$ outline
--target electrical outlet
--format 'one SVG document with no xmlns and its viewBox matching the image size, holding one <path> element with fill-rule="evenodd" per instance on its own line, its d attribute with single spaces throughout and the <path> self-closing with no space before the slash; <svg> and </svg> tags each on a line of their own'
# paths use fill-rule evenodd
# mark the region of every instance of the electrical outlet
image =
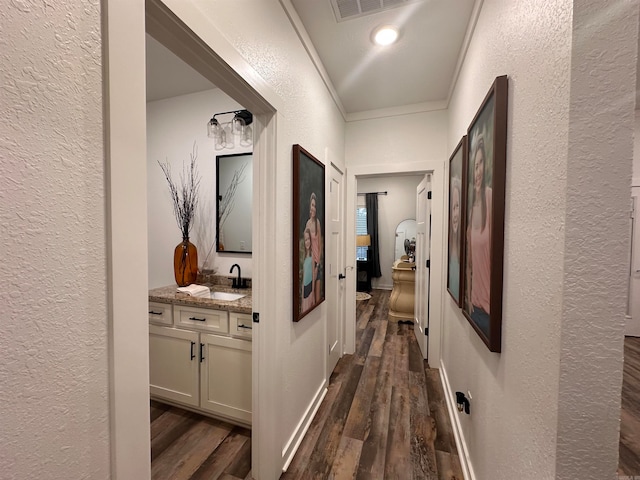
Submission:
<svg viewBox="0 0 640 480">
<path fill-rule="evenodd" d="M 240 241 L 240 250 L 243 251 L 247 248 L 246 247 L 245 241 Z"/>
</svg>

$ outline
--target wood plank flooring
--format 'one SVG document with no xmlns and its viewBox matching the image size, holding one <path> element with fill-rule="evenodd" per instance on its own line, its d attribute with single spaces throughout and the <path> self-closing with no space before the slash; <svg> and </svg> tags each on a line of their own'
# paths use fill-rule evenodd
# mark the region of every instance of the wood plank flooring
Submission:
<svg viewBox="0 0 640 480">
<path fill-rule="evenodd" d="M 438 371 L 430 368 L 423 360 L 411 326 L 388 322 L 389 291 L 373 290 L 371 299 L 358 302 L 356 352 L 341 359 L 331 377 L 328 392 L 286 473 L 282 475 L 281 480 L 335 479 L 380 480 L 459 480 L 463 478 Z M 155 402 L 151 404 L 151 436 L 152 480 L 189 480 L 196 479 L 250 480 L 251 441 L 249 430 Z"/>
<path fill-rule="evenodd" d="M 621 418 L 619 453 L 619 464 L 618 475 L 640 476 L 640 337 L 626 337 L 624 345 L 624 361 Z"/>
<path fill-rule="evenodd" d="M 236 426 L 151 400 L 151 479 L 156 480 L 211 480 L 215 479 L 228 480 L 251 480 L 250 470 L 251 454 L 251 433 L 248 429 Z"/>
<path fill-rule="evenodd" d="M 423 360 L 412 327 L 388 321 L 389 291 L 373 290 L 371 299 L 357 303 L 357 345 L 355 354 L 343 357 L 339 362 L 330 380 L 327 394 L 287 472 L 282 475 L 281 480 L 334 479 L 407 480 L 412 479 L 459 480 L 463 478 L 438 371 L 429 368 Z"/>
</svg>

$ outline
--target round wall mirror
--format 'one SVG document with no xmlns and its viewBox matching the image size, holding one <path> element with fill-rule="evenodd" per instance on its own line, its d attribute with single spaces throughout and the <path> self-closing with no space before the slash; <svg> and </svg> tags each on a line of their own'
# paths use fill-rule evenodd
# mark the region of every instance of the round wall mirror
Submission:
<svg viewBox="0 0 640 480">
<path fill-rule="evenodd" d="M 394 258 L 397 260 L 407 253 L 405 253 L 405 239 L 409 242 L 415 241 L 416 235 L 416 219 L 407 219 L 400 222 L 396 228 L 395 239 L 395 253 Z"/>
</svg>

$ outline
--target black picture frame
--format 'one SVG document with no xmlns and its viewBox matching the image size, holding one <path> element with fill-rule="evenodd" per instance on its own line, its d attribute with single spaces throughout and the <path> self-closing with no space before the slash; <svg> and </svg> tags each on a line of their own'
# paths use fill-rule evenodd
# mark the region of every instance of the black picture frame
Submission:
<svg viewBox="0 0 640 480">
<path fill-rule="evenodd" d="M 463 251 L 464 275 L 464 295 L 462 307 L 463 314 L 491 352 L 501 352 L 503 276 L 504 230 L 506 167 L 507 121 L 508 81 L 506 75 L 496 78 L 470 125 L 467 132 L 468 155 L 465 169 L 467 177 L 465 181 L 466 199 L 464 222 L 466 228 Z"/>
<path fill-rule="evenodd" d="M 293 287 L 293 322 L 299 321 L 313 310 L 325 300 L 325 252 L 324 248 L 325 216 L 325 166 L 301 146 L 296 144 L 293 149 L 293 212 L 292 259 Z M 307 246 L 307 237 L 309 242 Z"/>
<path fill-rule="evenodd" d="M 449 193 L 448 238 L 447 271 L 447 290 L 458 307 L 462 307 L 464 281 L 462 257 L 465 233 L 464 219 L 465 191 L 464 187 L 466 180 L 467 150 L 467 139 L 466 134 L 456 146 L 449 159 Z"/>
</svg>

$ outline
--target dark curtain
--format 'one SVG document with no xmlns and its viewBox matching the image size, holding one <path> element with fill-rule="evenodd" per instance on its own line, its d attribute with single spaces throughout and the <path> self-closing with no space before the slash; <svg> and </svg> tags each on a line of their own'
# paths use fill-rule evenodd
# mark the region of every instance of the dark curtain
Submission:
<svg viewBox="0 0 640 480">
<path fill-rule="evenodd" d="M 368 258 L 370 265 L 371 277 L 376 278 L 382 276 L 380 265 L 379 254 L 378 220 L 378 195 L 375 193 L 367 193 L 366 196 L 367 220 L 367 231 L 371 238 L 371 245 L 369 248 L 369 254 Z"/>
</svg>

